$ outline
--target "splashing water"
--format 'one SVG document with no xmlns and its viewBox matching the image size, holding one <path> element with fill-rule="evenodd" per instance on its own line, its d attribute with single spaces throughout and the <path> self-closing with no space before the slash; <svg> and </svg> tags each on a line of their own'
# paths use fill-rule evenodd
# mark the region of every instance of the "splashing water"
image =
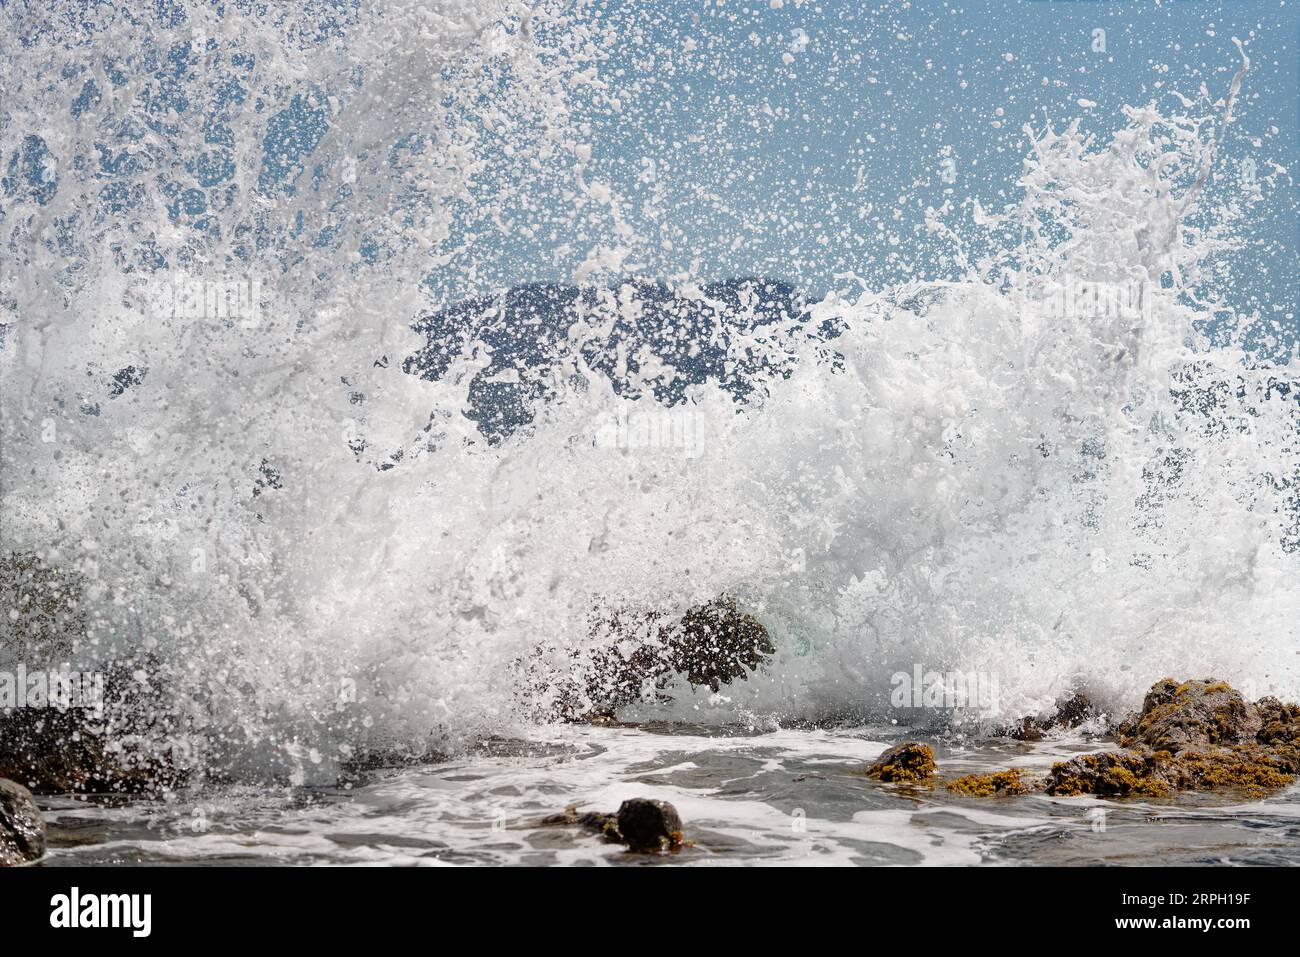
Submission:
<svg viewBox="0 0 1300 957">
<path fill-rule="evenodd" d="M 1115 708 L 1129 705 L 1160 674 L 1218 674 L 1254 695 L 1300 696 L 1295 486 L 1300 472 L 1296 363 L 1263 369 L 1242 346 L 1250 318 L 1227 314 L 1214 297 L 1208 264 L 1231 247 L 1245 209 L 1209 203 L 1204 186 L 1248 63 L 1207 118 L 1131 108 L 1112 137 L 1032 130 L 1017 202 L 1003 210 L 932 210 L 930 226 L 953 268 L 929 281 L 837 294 L 768 322 L 720 305 L 665 349 L 626 335 L 643 305 L 627 286 L 588 286 L 559 336 L 537 335 L 537 360 L 502 376 L 485 341 L 468 335 L 427 380 L 402 370 L 423 344 L 410 324 L 427 306 L 420 282 L 454 240 L 458 217 L 515 200 L 485 201 L 477 174 L 499 152 L 583 156 L 568 91 L 594 80 L 599 38 L 579 20 L 548 8 L 446 1 L 267 11 L 232 3 L 225 18 L 196 3 L 174 24 L 71 4 L 37 20 L 6 8 L 2 206 L 3 533 L 5 550 L 29 552 L 84 579 L 82 661 L 126 663 L 158 693 L 171 734 L 193 734 L 225 772 L 330 776 L 334 761 L 368 745 L 428 743 L 450 748 L 542 717 L 611 636 L 592 626 L 597 609 L 631 607 L 677 614 L 723 593 L 735 596 L 772 629 L 779 652 L 757 676 L 714 693 L 681 685 L 644 712 L 701 721 L 800 720 L 886 709 L 892 674 L 917 665 L 995 676 L 998 717 L 1038 711 L 1077 687 Z M 473 392 L 491 375 L 534 396 L 527 423 L 504 435 L 478 429 Z M 688 376 L 689 358 L 707 343 L 743 372 L 744 386 Z M 619 441 L 634 421 L 680 424 L 687 440 Z M 708 304 L 710 290 L 688 281 L 676 295 Z"/>
</svg>

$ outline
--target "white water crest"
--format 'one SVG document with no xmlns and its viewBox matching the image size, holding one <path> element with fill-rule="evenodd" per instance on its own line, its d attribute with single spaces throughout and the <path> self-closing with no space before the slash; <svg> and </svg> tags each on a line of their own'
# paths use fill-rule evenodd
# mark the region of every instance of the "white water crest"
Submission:
<svg viewBox="0 0 1300 957">
<path fill-rule="evenodd" d="M 640 608 L 671 614 L 728 593 L 771 628 L 779 652 L 753 679 L 712 692 L 675 685 L 672 702 L 639 704 L 632 712 L 704 721 L 809 720 L 886 710 L 892 674 L 915 666 L 995 676 L 998 718 L 1033 712 L 1082 687 L 1112 709 L 1130 706 L 1162 674 L 1222 677 L 1253 693 L 1300 697 L 1295 485 L 1300 476 L 1295 363 L 1264 368 L 1240 345 L 1252 322 L 1217 303 L 1209 265 L 1233 246 L 1245 209 L 1210 203 L 1204 187 L 1246 66 L 1224 101 L 1128 109 L 1110 137 L 1032 129 L 1016 202 L 1003 209 L 935 209 L 929 223 L 951 269 L 929 280 L 881 288 L 864 263 L 861 282 L 773 325 L 732 316 L 710 336 L 751 372 L 743 401 L 715 380 L 686 386 L 675 414 L 689 417 L 691 439 L 642 450 L 602 440 L 611 424 L 636 420 L 683 371 L 614 334 L 641 306 L 625 287 L 595 287 L 547 360 L 512 372 L 547 395 L 525 427 L 489 439 L 469 416 L 471 385 L 491 363 L 491 349 L 471 337 L 435 381 L 404 373 L 401 361 L 425 345 L 409 326 L 428 306 L 420 284 L 432 266 L 453 259 L 458 216 L 485 202 L 476 176 L 501 153 L 585 157 L 567 99 L 575 85 L 599 85 L 598 37 L 547 4 L 371 3 L 333 23 L 233 3 L 223 19 L 194 3 L 177 26 L 106 10 L 90 37 L 75 3 L 39 19 L 5 9 L 6 101 L 0 111 L 3 373 L 3 542 L 85 578 L 86 660 L 126 662 L 160 696 L 175 728 L 225 771 L 287 770 L 295 781 L 331 775 L 334 761 L 373 744 L 454 746 L 540 720 L 610 636 L 592 625 L 600 608 Z M 618 204 L 579 172 L 574 218 Z M 530 189 L 524 180 L 488 205 L 501 213 Z M 707 296 L 687 281 L 678 296 Z"/>
</svg>

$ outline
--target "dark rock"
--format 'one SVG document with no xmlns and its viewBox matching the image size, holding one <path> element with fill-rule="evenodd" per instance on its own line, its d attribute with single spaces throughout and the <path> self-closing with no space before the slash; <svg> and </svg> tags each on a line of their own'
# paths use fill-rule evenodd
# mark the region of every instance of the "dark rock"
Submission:
<svg viewBox="0 0 1300 957">
<path fill-rule="evenodd" d="M 0 867 L 16 866 L 39 859 L 45 852 L 45 824 L 30 791 L 13 781 L 0 779 Z"/>
<path fill-rule="evenodd" d="M 1245 744 L 1254 741 L 1261 727 L 1259 711 L 1243 699 L 1242 695 L 1226 683 L 1212 679 L 1187 681 L 1182 683 L 1166 678 L 1157 683 L 1146 696 L 1140 714 L 1125 721 L 1117 730 L 1117 736 L 1124 747 L 1146 746 L 1154 750 L 1177 752 L 1193 747 Z"/>
<path fill-rule="evenodd" d="M 543 818 L 538 825 L 544 827 L 580 827 L 600 834 L 608 842 L 626 844 L 632 851 L 653 852 L 679 849 L 683 844 L 681 820 L 675 808 L 669 802 L 640 798 L 624 800 L 617 812 L 612 814 L 592 811 L 581 812 L 572 804 L 562 812 Z"/>
<path fill-rule="evenodd" d="M 908 783 L 924 781 L 933 775 L 936 767 L 932 750 L 928 745 L 917 742 L 905 742 L 888 749 L 865 772 L 866 776 L 886 782 L 897 783 Z"/>
<path fill-rule="evenodd" d="M 1141 796 L 1160 796 L 1168 793 L 1172 788 L 1161 772 L 1161 767 L 1149 752 L 1104 752 L 1082 756 L 1054 765 L 1045 789 L 1048 794 L 1056 796 L 1072 796 L 1086 794 L 1114 797 Z"/>
<path fill-rule="evenodd" d="M 1031 741 L 1042 740 L 1045 732 L 1058 728 L 1076 728 L 1099 715 L 1087 694 L 1083 692 L 1079 692 L 1057 705 L 1055 713 L 1044 719 L 1027 716 L 1008 729 L 1004 729 L 1000 732 L 1018 740 Z"/>
<path fill-rule="evenodd" d="M 174 729 L 158 706 L 158 689 L 138 682 L 136 673 L 160 674 L 156 661 L 150 657 L 101 665 L 73 665 L 86 647 L 86 623 L 82 603 L 84 583 L 78 575 L 58 569 L 34 553 L 11 553 L 0 557 L 0 669 L 30 676 L 66 670 L 96 676 L 97 702 L 54 703 L 48 680 L 40 704 L 0 709 L 0 778 L 10 778 L 38 793 L 127 791 L 140 792 L 175 786 L 186 778 L 187 771 L 173 760 Z"/>
<path fill-rule="evenodd" d="M 766 629 L 756 618 L 740 611 L 735 600 L 725 596 L 709 603 L 689 610 L 680 621 L 680 629 L 668 637 L 669 661 L 674 670 L 685 675 L 692 685 L 706 685 L 716 692 L 722 684 L 745 678 L 776 652 Z"/>
<path fill-rule="evenodd" d="M 668 802 L 639 798 L 624 800 L 617 813 L 617 828 L 622 840 L 631 850 L 644 852 L 678 848 L 682 842 L 682 822 L 675 808 Z"/>
<path fill-rule="evenodd" d="M 174 754 L 175 739 L 159 726 L 140 699 L 148 692 L 138 687 L 126 669 L 111 669 L 105 677 L 106 698 L 101 714 L 87 708 L 23 707 L 0 712 L 0 776 L 18 781 L 37 793 L 59 793 L 152 792 L 183 785 L 191 770 Z"/>
<path fill-rule="evenodd" d="M 649 696 L 663 697 L 663 690 L 675 674 L 682 674 L 691 684 L 717 690 L 724 684 L 747 677 L 776 652 L 765 627 L 752 615 L 742 612 L 734 599 L 724 596 L 689 610 L 677 621 L 654 612 L 637 612 L 619 609 L 599 617 L 593 631 L 608 640 L 608 648 L 594 656 L 584 684 L 565 691 L 555 711 L 564 719 L 603 722 L 613 720 L 616 709 Z M 623 650 L 628 644 L 634 648 L 629 654 Z"/>
<path fill-rule="evenodd" d="M 569 805 L 562 813 L 548 816 L 539 822 L 540 826 L 549 827 L 581 827 L 601 834 L 611 842 L 622 843 L 623 839 L 617 825 L 617 814 L 590 811 L 579 812 L 575 805 Z"/>
<path fill-rule="evenodd" d="M 1071 728 L 1075 728 L 1096 717 L 1099 713 L 1086 693 L 1078 692 L 1058 706 L 1056 715 L 1049 725 Z"/>
</svg>

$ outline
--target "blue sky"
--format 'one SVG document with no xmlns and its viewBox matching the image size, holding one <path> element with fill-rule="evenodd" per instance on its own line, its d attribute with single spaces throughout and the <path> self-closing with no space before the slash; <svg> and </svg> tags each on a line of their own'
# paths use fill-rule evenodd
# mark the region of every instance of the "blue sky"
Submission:
<svg viewBox="0 0 1300 957">
<path fill-rule="evenodd" d="M 1235 189 L 1244 162 L 1263 172 L 1274 162 L 1300 174 L 1300 5 L 1273 0 L 1123 0 L 985 0 L 864 3 L 835 0 L 600 0 L 571 5 L 578 20 L 600 33 L 602 89 L 572 91 L 574 126 L 590 151 L 582 182 L 606 184 L 617 202 L 627 232 L 615 236 L 608 208 L 575 194 L 574 153 L 566 150 L 530 171 L 504 148 L 488 149 L 476 207 L 458 209 L 451 246 L 462 250 L 428 282 L 435 299 L 444 302 L 527 281 L 571 281 L 594 246 L 625 248 L 621 274 L 709 280 L 759 274 L 784 279 L 814 295 L 851 284 L 835 276 L 853 272 L 876 286 L 898 279 L 941 276 L 947 265 L 920 229 L 926 207 L 976 198 L 989 209 L 1015 200 L 1014 182 L 1028 145 L 1022 127 L 1082 118 L 1085 128 L 1104 135 L 1120 127 L 1123 104 L 1177 106 L 1172 90 L 1195 98 L 1201 86 L 1221 97 L 1239 63 L 1232 36 L 1246 40 L 1253 62 L 1235 124 L 1227 134 L 1218 190 Z M 1240 310 L 1262 309 L 1296 329 L 1295 307 L 1300 296 L 1300 224 L 1296 185 L 1284 176 L 1255 210 L 1223 294 Z M 304 188 L 327 157 L 315 155 L 325 121 L 321 110 L 303 105 L 314 91 L 310 76 L 285 89 L 265 145 L 289 159 L 264 161 L 261 190 Z M 174 182 L 174 216 L 202 229 L 205 206 L 226 186 L 229 170 L 217 163 L 200 164 Z M 189 48 L 176 48 L 161 62 L 160 89 L 172 89 L 171 66 L 194 58 Z M 24 163 L 37 172 L 40 143 L 24 155 L 3 158 L 11 178 Z M 139 6 L 169 23 L 185 9 L 169 1 Z M 322 24 L 332 11 L 354 15 L 352 0 L 326 0 Z M 506 216 L 484 212 L 504 198 Z M 495 95 L 508 100 L 511 87 L 502 82 Z M 215 135 L 213 156 L 226 148 Z"/>
<path fill-rule="evenodd" d="M 917 233 L 923 207 L 973 196 L 994 207 L 1015 199 L 1013 184 L 1027 146 L 1022 127 L 1083 117 L 1084 128 L 1106 134 L 1120 125 L 1123 104 L 1176 106 L 1171 89 L 1194 98 L 1203 82 L 1217 99 L 1240 64 L 1231 37 L 1246 40 L 1253 61 L 1238 119 L 1225 142 L 1225 159 L 1237 165 L 1248 159 L 1262 172 L 1272 160 L 1300 173 L 1300 81 L 1297 76 L 1300 7 L 1276 2 L 1082 2 L 1066 0 L 986 0 L 898 3 L 635 0 L 595 5 L 588 14 L 611 38 L 600 75 L 620 104 L 587 103 L 592 158 L 587 176 L 611 184 L 634 234 L 625 270 L 660 277 L 691 274 L 705 279 L 758 274 L 781 277 L 817 294 L 837 285 L 836 273 L 855 272 L 876 283 L 939 270 Z M 1233 304 L 1244 309 L 1261 302 L 1293 310 L 1300 287 L 1296 186 L 1284 178 L 1255 213 L 1247 249 L 1234 272 Z M 585 230 L 566 224 L 554 239 L 546 235 L 560 205 L 539 199 L 533 213 L 518 208 L 514 222 L 537 225 L 537 239 L 483 237 L 471 246 L 480 285 L 567 278 L 595 243 L 609 240 L 598 221 Z M 452 297 L 464 278 L 453 264 L 442 287 Z"/>
</svg>

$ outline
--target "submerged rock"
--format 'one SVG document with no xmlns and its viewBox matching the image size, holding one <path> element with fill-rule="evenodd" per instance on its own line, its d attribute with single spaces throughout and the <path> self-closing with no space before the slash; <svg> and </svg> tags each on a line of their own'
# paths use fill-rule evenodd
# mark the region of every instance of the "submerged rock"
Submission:
<svg viewBox="0 0 1300 957">
<path fill-rule="evenodd" d="M 13 781 L 0 779 L 0 867 L 18 866 L 38 859 L 45 853 L 45 824 L 30 791 Z"/>
<path fill-rule="evenodd" d="M 591 811 L 580 812 L 575 805 L 568 805 L 562 813 L 551 815 L 541 820 L 540 825 L 547 827 L 580 827 L 600 833 L 610 840 L 619 843 L 622 839 L 617 827 L 617 814 Z"/>
<path fill-rule="evenodd" d="M 656 852 L 679 849 L 683 844 L 681 819 L 673 805 L 664 801 L 642 798 L 624 800 L 616 813 L 580 812 L 571 804 L 562 813 L 546 817 L 539 822 L 541 826 L 581 827 L 601 834 L 608 842 L 625 844 L 630 850 L 640 852 Z"/>
<path fill-rule="evenodd" d="M 886 782 L 895 783 L 908 783 L 926 780 L 934 774 L 936 766 L 932 749 L 928 745 L 917 742 L 903 742 L 887 750 L 865 771 L 866 776 Z"/>
</svg>

